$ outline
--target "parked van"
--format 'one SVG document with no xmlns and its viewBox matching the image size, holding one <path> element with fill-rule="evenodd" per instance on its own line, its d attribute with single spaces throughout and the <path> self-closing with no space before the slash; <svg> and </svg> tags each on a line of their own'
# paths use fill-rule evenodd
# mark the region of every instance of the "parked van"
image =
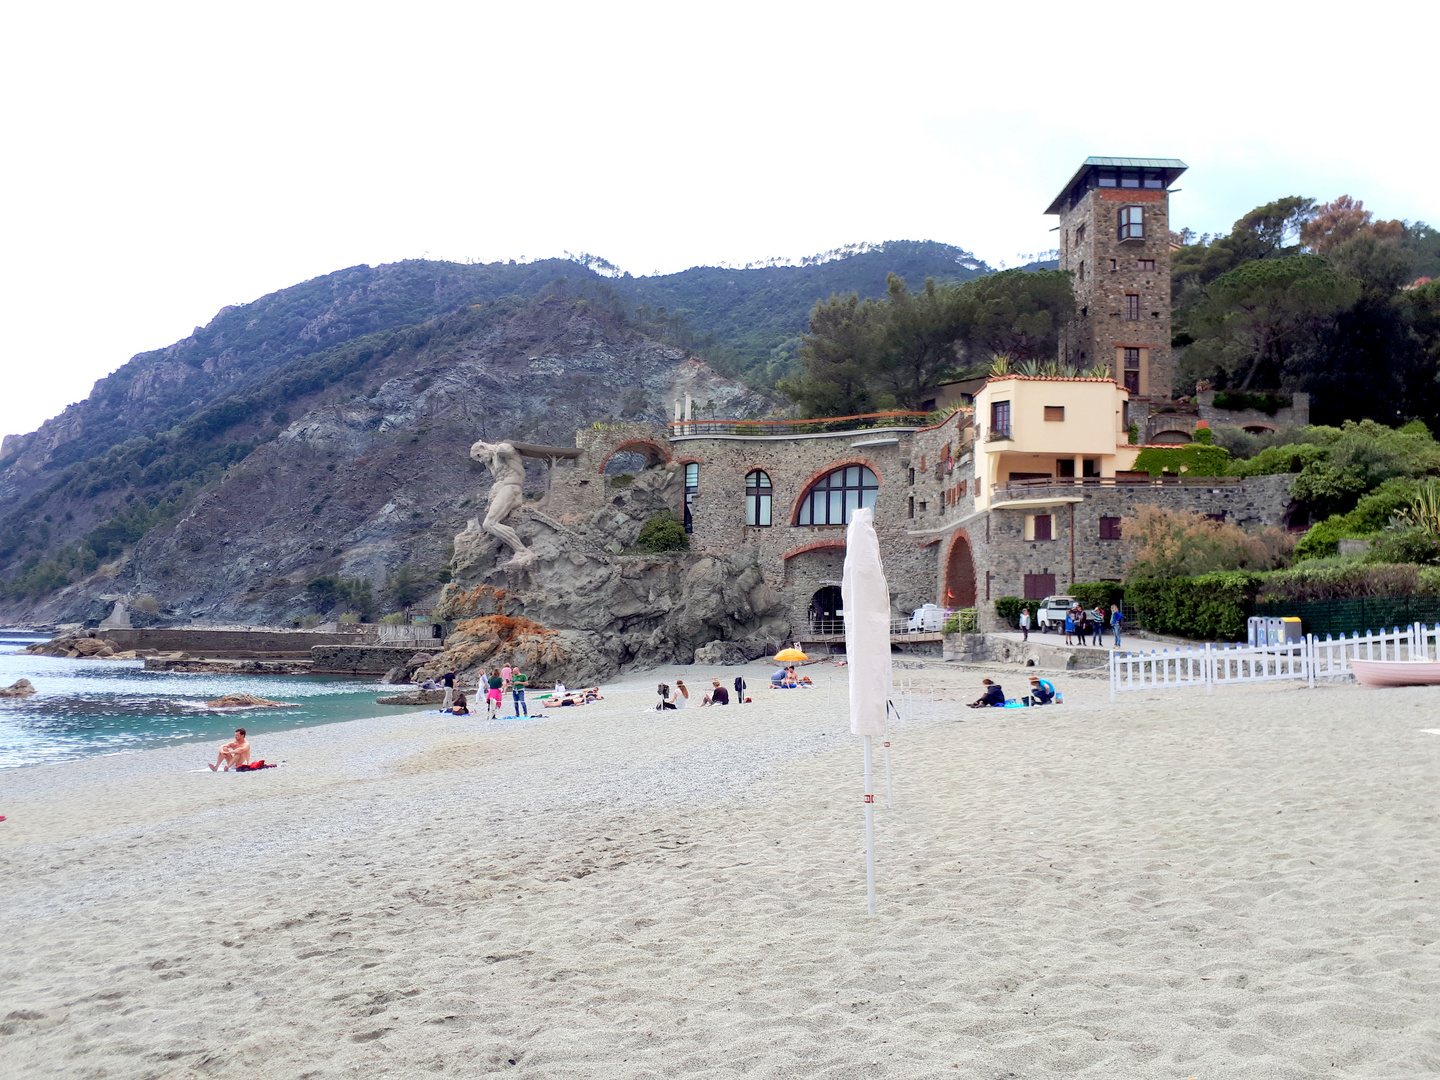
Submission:
<svg viewBox="0 0 1440 1080">
<path fill-rule="evenodd" d="M 1063 632 L 1066 614 L 1078 601 L 1070 596 L 1058 595 L 1047 597 L 1041 601 L 1035 617 L 1036 628 L 1041 631 L 1057 630 Z"/>
</svg>

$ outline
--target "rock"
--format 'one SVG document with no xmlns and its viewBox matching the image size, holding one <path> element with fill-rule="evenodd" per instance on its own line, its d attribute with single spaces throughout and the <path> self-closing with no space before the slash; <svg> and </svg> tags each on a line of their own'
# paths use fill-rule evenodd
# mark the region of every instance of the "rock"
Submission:
<svg viewBox="0 0 1440 1080">
<path fill-rule="evenodd" d="M 407 675 L 407 667 L 403 665 L 391 667 L 384 676 L 382 681 L 388 684 L 404 684 L 409 682 Z"/>
<path fill-rule="evenodd" d="M 206 701 L 207 706 L 214 708 L 282 708 L 299 707 L 292 703 L 285 703 L 273 701 L 248 694 L 228 694 L 217 699 Z"/>
<path fill-rule="evenodd" d="M 107 642 L 97 638 L 80 638 L 74 640 L 72 648 L 79 656 L 92 657 L 104 652 L 113 652 Z"/>
<path fill-rule="evenodd" d="M 418 689 L 405 693 L 376 697 L 376 703 L 384 705 L 415 705 L 442 704 L 444 697 L 444 690 L 429 690 Z"/>
<path fill-rule="evenodd" d="M 693 660 L 696 664 L 729 666 L 745 664 L 754 657 L 747 650 L 734 641 L 713 641 L 696 649 Z"/>
<path fill-rule="evenodd" d="M 27 697 L 37 692 L 35 688 L 28 679 L 21 678 L 7 688 L 0 688 L 0 697 Z"/>
</svg>

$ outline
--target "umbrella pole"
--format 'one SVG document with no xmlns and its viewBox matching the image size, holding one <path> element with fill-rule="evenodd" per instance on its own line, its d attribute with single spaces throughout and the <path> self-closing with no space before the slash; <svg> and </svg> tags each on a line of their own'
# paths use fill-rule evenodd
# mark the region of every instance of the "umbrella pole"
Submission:
<svg viewBox="0 0 1440 1080">
<path fill-rule="evenodd" d="M 873 820 L 873 799 L 871 761 L 871 736 L 863 736 L 864 774 L 864 790 L 866 853 L 867 891 L 868 914 L 875 915 L 875 886 Z"/>
<path fill-rule="evenodd" d="M 890 741 L 887 729 L 887 733 L 884 742 L 886 779 L 887 789 L 887 808 L 893 808 L 892 777 L 891 768 Z"/>
</svg>

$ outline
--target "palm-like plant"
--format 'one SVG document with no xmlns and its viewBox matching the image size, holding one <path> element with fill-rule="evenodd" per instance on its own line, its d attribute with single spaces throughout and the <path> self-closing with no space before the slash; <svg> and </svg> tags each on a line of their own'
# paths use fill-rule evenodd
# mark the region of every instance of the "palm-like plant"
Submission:
<svg viewBox="0 0 1440 1080">
<path fill-rule="evenodd" d="M 1421 482 L 1407 504 L 1394 515 L 1391 523 L 1404 527 L 1415 527 L 1433 537 L 1440 537 L 1440 480 L 1429 479 Z"/>
<path fill-rule="evenodd" d="M 988 375 L 993 378 L 1000 378 L 1012 374 L 1012 357 L 1002 354 L 995 354 L 992 359 Z"/>
</svg>

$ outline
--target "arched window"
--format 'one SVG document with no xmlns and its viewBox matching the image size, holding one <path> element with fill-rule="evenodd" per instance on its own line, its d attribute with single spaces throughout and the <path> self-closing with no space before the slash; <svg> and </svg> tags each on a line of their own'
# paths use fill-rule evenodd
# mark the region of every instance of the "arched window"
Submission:
<svg viewBox="0 0 1440 1080">
<path fill-rule="evenodd" d="M 772 522 L 772 484 L 769 475 L 761 470 L 755 470 L 746 475 L 746 526 L 770 526 Z"/>
<path fill-rule="evenodd" d="M 879 485 L 876 476 L 868 467 L 853 465 L 834 471 L 823 477 L 810 488 L 802 499 L 797 520 L 797 525 L 848 525 L 852 510 L 862 507 L 871 507 L 875 505 Z"/>
</svg>

